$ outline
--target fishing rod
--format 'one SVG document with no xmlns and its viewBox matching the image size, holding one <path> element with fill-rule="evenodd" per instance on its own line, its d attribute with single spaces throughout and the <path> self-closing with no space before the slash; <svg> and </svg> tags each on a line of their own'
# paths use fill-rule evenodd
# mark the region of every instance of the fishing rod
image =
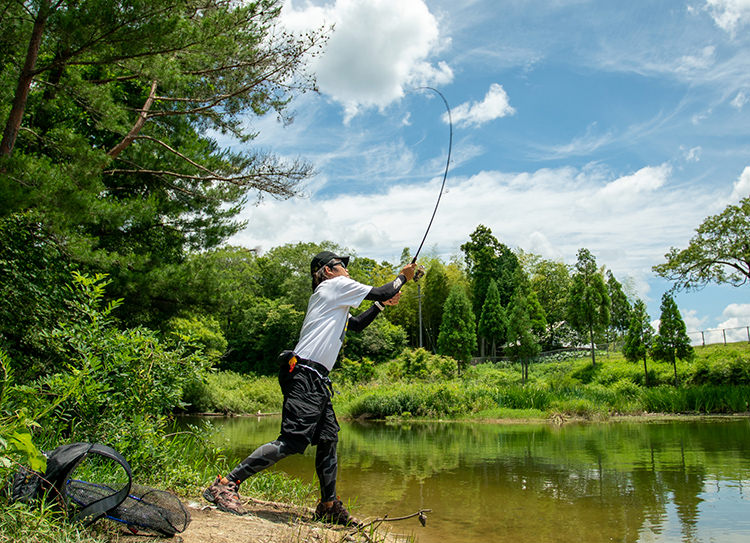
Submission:
<svg viewBox="0 0 750 543">
<path fill-rule="evenodd" d="M 433 91 L 442 99 L 447 111 L 449 123 L 449 143 L 445 168 L 439 194 L 431 217 L 426 230 L 417 250 L 411 262 L 416 263 L 419 254 L 424 244 L 433 222 L 443 194 L 447 178 L 451 158 L 453 129 L 451 111 L 450 107 L 444 95 L 439 91 L 432 87 L 425 86 L 417 89 L 425 89 Z M 414 280 L 417 281 L 420 277 L 424 275 L 424 270 L 420 269 L 415 273 Z"/>
</svg>

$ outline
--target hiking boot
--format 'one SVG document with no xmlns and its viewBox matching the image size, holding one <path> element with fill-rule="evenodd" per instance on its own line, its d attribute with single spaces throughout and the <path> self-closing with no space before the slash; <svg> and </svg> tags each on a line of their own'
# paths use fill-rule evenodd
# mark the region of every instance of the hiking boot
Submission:
<svg viewBox="0 0 750 543">
<path fill-rule="evenodd" d="M 238 515 L 244 515 L 246 511 L 241 503 L 238 491 L 238 484 L 228 480 L 227 484 L 222 484 L 222 478 L 218 475 L 213 484 L 204 490 L 203 497 L 209 502 L 213 504 L 220 510 Z"/>
<path fill-rule="evenodd" d="M 344 506 L 340 499 L 336 499 L 330 507 L 328 507 L 322 502 L 319 503 L 313 516 L 313 520 L 314 520 L 347 526 L 352 526 L 357 527 L 361 525 L 360 521 L 354 517 L 351 516 Z"/>
</svg>

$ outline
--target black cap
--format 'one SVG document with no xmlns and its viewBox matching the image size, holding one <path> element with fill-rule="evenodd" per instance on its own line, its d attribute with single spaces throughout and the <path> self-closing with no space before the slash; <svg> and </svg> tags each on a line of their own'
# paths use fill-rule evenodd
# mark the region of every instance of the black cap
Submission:
<svg viewBox="0 0 750 543">
<path fill-rule="evenodd" d="M 322 268 L 334 260 L 339 260 L 343 262 L 345 266 L 348 266 L 349 257 L 342 257 L 338 256 L 332 252 L 328 251 L 322 251 L 313 257 L 311 264 L 310 270 L 312 275 L 313 275 Z"/>
</svg>

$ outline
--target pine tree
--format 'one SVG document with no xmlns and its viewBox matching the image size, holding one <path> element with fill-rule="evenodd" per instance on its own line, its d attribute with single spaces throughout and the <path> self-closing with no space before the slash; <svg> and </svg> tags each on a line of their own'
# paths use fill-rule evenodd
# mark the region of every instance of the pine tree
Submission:
<svg viewBox="0 0 750 543">
<path fill-rule="evenodd" d="M 482 310 L 479 322 L 478 331 L 479 335 L 485 340 L 489 342 L 492 347 L 492 355 L 496 357 L 497 345 L 504 343 L 506 335 L 507 323 L 507 315 L 500 301 L 500 297 L 494 279 L 490 283 Z"/>
<path fill-rule="evenodd" d="M 607 289 L 611 302 L 611 310 L 610 327 L 613 339 L 619 336 L 628 330 L 631 318 L 631 314 L 632 308 L 624 292 L 621 284 L 614 276 L 610 269 L 607 272 Z"/>
<path fill-rule="evenodd" d="M 511 299 L 508 311 L 508 329 L 507 333 L 508 349 L 512 358 L 522 364 L 522 375 L 524 384 L 528 378 L 528 371 L 530 360 L 540 352 L 540 346 L 537 339 L 532 330 L 532 321 L 529 312 L 528 301 L 519 288 Z"/>
<path fill-rule="evenodd" d="M 675 387 L 678 383 L 676 364 L 676 359 L 691 361 L 695 355 L 686 331 L 686 326 L 684 322 L 674 299 L 668 292 L 662 296 L 660 321 L 658 333 L 655 338 L 652 354 L 655 359 L 670 362 L 673 366 Z"/>
<path fill-rule="evenodd" d="M 576 269 L 569 292 L 568 305 L 568 318 L 572 327 L 581 335 L 588 334 L 591 346 L 592 365 L 596 364 L 595 353 L 595 335 L 605 331 L 610 319 L 610 300 L 604 280 L 596 265 L 596 260 L 587 249 L 583 248 L 578 251 L 578 260 L 575 266 Z"/>
<path fill-rule="evenodd" d="M 649 385 L 647 365 L 647 355 L 653 346 L 654 332 L 650 323 L 650 319 L 643 301 L 637 299 L 631 312 L 630 323 L 624 338 L 623 353 L 627 360 L 634 362 L 642 359 L 644 368 L 644 382 L 647 387 Z"/>
<path fill-rule="evenodd" d="M 477 341 L 475 318 L 468 298 L 462 286 L 455 285 L 451 291 L 446 302 L 438 340 L 438 347 L 439 353 L 453 357 L 458 361 L 459 369 L 463 370 L 469 362 Z"/>
</svg>

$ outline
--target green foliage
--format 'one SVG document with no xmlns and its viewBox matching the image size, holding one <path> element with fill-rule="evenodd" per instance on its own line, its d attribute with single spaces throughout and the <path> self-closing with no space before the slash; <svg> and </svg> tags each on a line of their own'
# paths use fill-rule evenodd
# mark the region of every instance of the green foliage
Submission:
<svg viewBox="0 0 750 543">
<path fill-rule="evenodd" d="M 258 376 L 251 374 L 240 374 L 229 371 L 207 372 L 202 380 L 193 382 L 185 391 L 184 400 L 187 404 L 186 408 L 191 412 L 205 413 L 210 412 L 239 413 L 280 412 L 282 401 L 282 395 L 276 377 Z"/>
<path fill-rule="evenodd" d="M 492 280 L 496 282 L 502 306 L 506 306 L 517 287 L 518 273 L 520 265 L 517 257 L 507 246 L 499 242 L 492 234 L 491 230 L 483 225 L 479 225 L 471 235 L 469 241 L 461 245 L 461 251 L 464 252 L 468 275 L 471 280 L 471 288 L 474 314 L 479 316 Z"/>
<path fill-rule="evenodd" d="M 735 286 L 746 285 L 750 279 L 750 247 L 747 242 L 750 237 L 750 196 L 742 199 L 738 205 L 730 205 L 720 214 L 706 218 L 696 230 L 697 235 L 692 238 L 687 248 L 682 250 L 672 247 L 665 257 L 667 261 L 652 268 L 661 276 L 674 282 L 677 289 L 698 289 L 712 282 L 720 284 L 725 283 Z"/>
<path fill-rule="evenodd" d="M 676 388 L 667 386 L 645 389 L 642 393 L 641 398 L 642 404 L 647 411 L 653 412 L 676 413 L 731 413 L 746 412 L 750 403 L 750 386 L 706 386 L 683 388 Z"/>
<path fill-rule="evenodd" d="M 508 323 L 508 318 L 502 305 L 495 281 L 491 280 L 479 320 L 478 331 L 479 336 L 489 342 L 493 347 L 493 356 L 497 345 L 502 345 L 505 341 L 507 333 Z"/>
<path fill-rule="evenodd" d="M 274 374 L 278 366 L 278 354 L 284 350 L 292 348 L 301 328 L 304 314 L 289 304 L 277 299 L 256 298 L 244 311 L 241 319 L 233 325 L 231 331 L 227 333 L 229 351 L 221 364 L 223 368 L 243 372 L 254 372 L 264 374 Z"/>
<path fill-rule="evenodd" d="M 595 335 L 603 333 L 610 321 L 610 307 L 611 303 L 603 277 L 597 268 L 595 259 L 588 249 L 583 248 L 578 251 L 578 260 L 576 264 L 576 271 L 573 276 L 568 299 L 568 320 L 572 327 L 583 336 L 587 335 L 591 346 L 592 363 L 595 363 Z"/>
<path fill-rule="evenodd" d="M 631 306 L 624 292 L 621 284 L 614 276 L 610 269 L 606 273 L 607 279 L 606 283 L 608 295 L 611 302 L 611 312 L 610 325 L 615 337 L 623 334 L 629 328 L 631 317 Z"/>
<path fill-rule="evenodd" d="M 382 362 L 393 358 L 405 348 L 407 341 L 407 334 L 403 327 L 392 323 L 380 315 L 372 323 L 359 333 L 347 333 L 343 351 L 349 358 L 363 359 L 368 358 L 377 362 Z"/>
<path fill-rule="evenodd" d="M 242 205 L 251 197 L 269 194 L 282 198 L 296 195 L 299 182 L 310 174 L 310 165 L 300 161 L 288 161 L 245 145 L 233 150 L 217 142 L 210 134 L 227 133 L 246 143 L 255 137 L 246 116 L 275 112 L 287 122 L 292 120 L 285 107 L 294 95 L 315 88 L 303 65 L 325 40 L 321 30 L 298 36 L 276 30 L 281 7 L 280 1 L 222 2 L 155 0 L 151 2 L 83 0 L 78 2 L 41 2 L 4 6 L 0 35 L 13 37 L 13 46 L 3 49 L 1 119 L 5 127 L 0 153 L 0 217 L 34 208 L 48 228 L 66 241 L 70 257 L 83 271 L 109 273 L 111 293 L 126 300 L 129 310 L 123 314 L 129 324 L 148 324 L 155 327 L 181 309 L 182 293 L 176 271 L 188 252 L 216 247 L 243 226 L 236 217 Z"/>
<path fill-rule="evenodd" d="M 58 320 L 66 317 L 68 311 L 65 301 L 69 294 L 67 287 L 71 271 L 63 246 L 41 222 L 39 214 L 29 212 L 10 215 L 0 219 L 0 336 L 11 359 L 26 362 L 16 366 L 16 376 L 22 382 L 27 382 L 50 369 L 49 354 L 44 337 L 44 331 L 50 329 Z"/>
<path fill-rule="evenodd" d="M 536 356 L 540 350 L 540 346 L 532 329 L 533 324 L 530 314 L 528 302 L 520 288 L 514 294 L 510 301 L 509 311 L 507 336 L 508 344 L 507 350 L 515 361 L 521 362 L 523 366 L 523 374 L 524 382 L 528 377 L 528 368 L 532 358 Z"/>
<path fill-rule="evenodd" d="M 196 315 L 192 315 L 188 317 L 175 317 L 171 319 L 167 326 L 168 330 L 174 334 L 182 341 L 191 344 L 198 345 L 208 360 L 212 363 L 216 362 L 223 355 L 227 348 L 228 343 L 224 337 L 217 319 L 211 316 Z"/>
<path fill-rule="evenodd" d="M 332 374 L 332 378 L 338 382 L 354 384 L 363 383 L 367 383 L 373 379 L 375 375 L 375 367 L 373 361 L 366 358 L 359 360 L 354 360 L 344 357 L 336 367 Z"/>
<path fill-rule="evenodd" d="M 631 317 L 629 326 L 625 336 L 622 351 L 627 360 L 631 362 L 637 362 L 643 359 L 644 371 L 644 377 L 646 385 L 648 385 L 647 354 L 652 349 L 653 343 L 653 329 L 650 323 L 650 319 L 643 301 L 637 300 L 631 313 Z"/>
<path fill-rule="evenodd" d="M 453 287 L 446 302 L 438 340 L 438 347 L 440 354 L 451 356 L 457 360 L 461 369 L 467 365 L 476 345 L 475 319 L 468 299 L 463 289 L 458 285 Z"/>
<path fill-rule="evenodd" d="M 735 386 L 744 385 L 750 385 L 750 356 L 737 353 L 733 353 L 725 358 L 714 362 L 710 362 L 706 359 L 701 359 L 693 365 L 691 374 L 688 378 L 689 383 L 695 385 L 731 385 Z"/>
<path fill-rule="evenodd" d="M 659 329 L 653 343 L 652 354 L 655 359 L 672 363 L 674 370 L 674 384 L 678 383 L 677 367 L 676 363 L 677 359 L 690 361 L 694 358 L 694 350 L 687 335 L 686 326 L 673 298 L 669 293 L 665 293 L 662 297 Z"/>
<path fill-rule="evenodd" d="M 439 381 L 453 379 L 458 375 L 458 363 L 454 358 L 447 356 L 435 355 L 424 349 L 405 349 L 397 359 L 396 363 L 400 365 L 400 370 L 398 373 L 398 378 L 404 378 L 408 380 L 426 380 Z"/>
</svg>

